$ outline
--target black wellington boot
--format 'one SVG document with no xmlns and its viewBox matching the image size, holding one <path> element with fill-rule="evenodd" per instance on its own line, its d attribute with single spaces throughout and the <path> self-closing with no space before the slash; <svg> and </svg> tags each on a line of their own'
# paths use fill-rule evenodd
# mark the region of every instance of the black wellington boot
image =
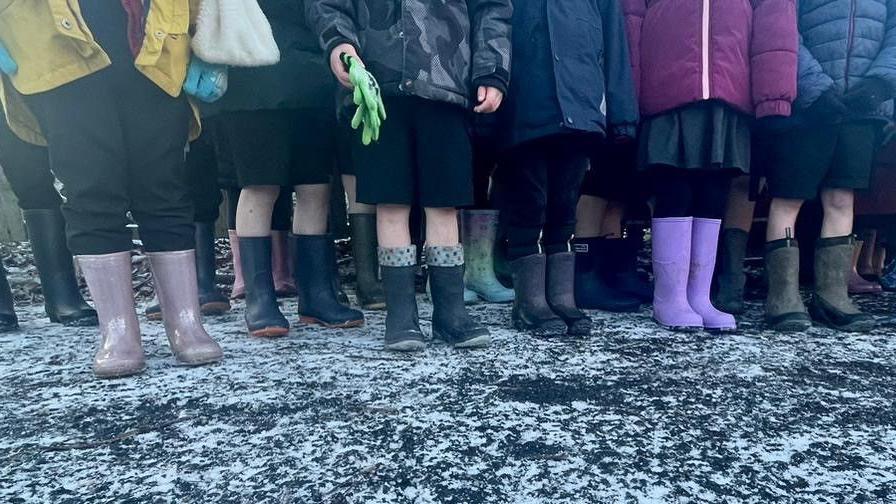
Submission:
<svg viewBox="0 0 896 504">
<path fill-rule="evenodd" d="M 716 291 L 713 297 L 713 305 L 721 311 L 737 315 L 745 312 L 744 295 L 746 280 L 746 274 L 744 268 L 748 239 L 748 234 L 745 230 L 731 228 L 723 230 L 720 239 L 719 253 L 716 279 Z"/>
<path fill-rule="evenodd" d="M 568 329 L 567 333 L 571 336 L 587 336 L 591 334 L 592 326 L 592 321 L 586 314 L 577 308 L 575 301 L 574 285 L 576 256 L 573 252 L 554 253 L 547 256 L 546 285 L 546 298 L 551 310 L 562 318 L 566 324 Z"/>
<path fill-rule="evenodd" d="M 377 233 L 376 214 L 351 214 L 349 217 L 350 221 L 351 239 L 356 271 L 358 304 L 364 309 L 373 310 L 380 310 L 385 309 L 385 296 L 382 283 L 379 277 L 379 266 L 377 256 Z"/>
<path fill-rule="evenodd" d="M 821 238 L 816 242 L 815 259 L 815 291 L 809 306 L 809 312 L 814 320 L 838 330 L 846 332 L 870 332 L 877 326 L 873 317 L 860 311 L 850 299 L 848 293 L 848 275 L 852 268 L 852 261 L 855 250 L 855 242 L 852 236 L 830 238 Z"/>
<path fill-rule="evenodd" d="M 23 212 L 28 231 L 36 266 L 40 276 L 42 292 L 44 296 L 46 312 L 52 322 L 75 327 L 98 326 L 97 312 L 86 303 L 81 294 L 75 272 L 73 258 L 66 244 L 65 229 L 65 222 L 59 209 L 42 209 L 40 210 L 27 210 Z"/>
<path fill-rule="evenodd" d="M 221 315 L 230 311 L 231 307 L 229 299 L 218 290 L 216 283 L 215 227 L 215 222 L 196 222 L 195 227 L 195 246 L 197 281 L 201 313 L 206 316 L 214 316 Z"/>
<path fill-rule="evenodd" d="M 548 304 L 546 296 L 546 256 L 541 254 L 535 254 L 517 259 L 511 263 L 515 296 L 512 314 L 513 325 L 518 330 L 528 332 L 536 336 L 557 336 L 567 334 L 568 330 L 567 323 L 555 313 Z"/>
<path fill-rule="evenodd" d="M 424 334 L 420 329 L 416 297 L 415 281 L 417 269 L 416 265 L 404 266 L 391 266 L 381 265 L 382 276 L 386 301 L 386 311 L 385 346 L 386 350 L 403 352 L 422 351 L 426 345 Z"/>
<path fill-rule="evenodd" d="M 273 279 L 271 254 L 272 250 L 272 239 L 268 237 L 239 237 L 240 258 L 244 275 L 246 292 L 245 301 L 246 305 L 245 318 L 250 335 L 258 337 L 274 337 L 285 336 L 289 331 L 289 323 L 281 312 L 277 301 Z"/>
<path fill-rule="evenodd" d="M 466 308 L 464 300 L 464 266 L 447 267 L 430 265 L 428 269 L 433 307 L 432 326 L 434 339 L 450 344 L 455 348 L 480 348 L 489 346 L 491 342 L 490 332 L 486 328 L 471 318 Z"/>
<path fill-rule="evenodd" d="M 294 268 L 299 292 L 299 316 L 302 323 L 319 325 L 329 328 L 350 328 L 364 326 L 364 316 L 362 312 L 348 307 L 339 302 L 332 277 L 335 273 L 335 266 L 331 263 L 335 261 L 334 243 L 330 235 L 292 235 L 291 239 L 294 247 L 296 264 Z"/>
<path fill-rule="evenodd" d="M 639 235 L 619 239 L 604 239 L 605 252 L 600 257 L 601 270 L 609 287 L 629 297 L 634 297 L 644 304 L 649 304 L 653 302 L 654 287 L 651 282 L 641 276 L 638 271 L 638 256 L 643 244 L 643 236 Z"/>
<path fill-rule="evenodd" d="M 601 238 L 574 239 L 573 247 L 576 255 L 575 262 L 574 287 L 576 303 L 579 308 L 590 310 L 598 310 L 621 313 L 638 311 L 642 303 L 640 299 L 630 294 L 624 293 L 609 286 L 606 279 L 616 266 L 610 263 L 608 259 L 606 242 L 611 241 Z"/>
<path fill-rule="evenodd" d="M 14 310 L 14 301 L 12 292 L 7 279 L 6 272 L 0 262 L 0 333 L 4 333 L 14 331 L 19 328 L 17 317 Z"/>
</svg>

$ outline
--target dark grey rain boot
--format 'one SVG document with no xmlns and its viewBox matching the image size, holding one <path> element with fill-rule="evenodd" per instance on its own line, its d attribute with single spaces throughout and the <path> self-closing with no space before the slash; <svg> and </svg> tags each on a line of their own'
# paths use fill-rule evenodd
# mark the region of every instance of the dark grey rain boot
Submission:
<svg viewBox="0 0 896 504">
<path fill-rule="evenodd" d="M 800 255 L 797 240 L 790 239 L 782 239 L 766 243 L 765 260 L 769 287 L 765 308 L 765 320 L 769 329 L 780 332 L 803 332 L 808 330 L 812 325 L 799 291 L 799 277 Z"/>
<path fill-rule="evenodd" d="M 515 298 L 512 314 L 513 325 L 517 330 L 525 331 L 537 336 L 555 336 L 567 334 L 568 328 L 566 323 L 552 310 L 547 301 L 546 280 L 546 256 L 542 254 L 535 254 L 517 259 L 511 262 L 511 268 L 515 293 Z"/>
<path fill-rule="evenodd" d="M 486 328 L 471 318 L 466 308 L 464 300 L 464 249 L 461 244 L 454 247 L 427 247 L 427 259 L 433 309 L 432 325 L 434 339 L 447 343 L 456 348 L 480 348 L 489 346 L 491 342 L 490 333 Z"/>
<path fill-rule="evenodd" d="M 75 273 L 73 258 L 66 243 L 65 222 L 59 209 L 44 209 L 40 210 L 27 210 L 22 213 L 26 223 L 34 257 L 40 278 L 46 313 L 52 322 L 70 326 L 82 327 L 99 325 L 97 313 L 82 297 Z"/>
<path fill-rule="evenodd" d="M 293 235 L 291 238 L 295 252 L 295 264 L 294 269 L 299 292 L 299 313 L 301 323 L 319 325 L 329 328 L 351 328 L 363 326 L 365 321 L 363 313 L 342 304 L 337 298 L 337 294 L 332 277 L 337 273 L 332 265 L 335 260 L 334 243 L 330 235 Z"/>
<path fill-rule="evenodd" d="M 351 214 L 349 217 L 350 221 L 351 241 L 354 259 L 357 283 L 357 291 L 358 303 L 363 309 L 372 310 L 381 310 L 385 308 L 385 296 L 380 278 L 377 256 L 377 233 L 376 214 Z"/>
<path fill-rule="evenodd" d="M 407 247 L 393 248 L 380 248 L 378 253 L 386 301 L 385 349 L 391 351 L 405 352 L 422 351 L 426 345 L 424 334 L 420 329 L 415 285 L 417 267 L 416 246 L 411 245 Z"/>
<path fill-rule="evenodd" d="M 748 233 L 740 229 L 724 229 L 721 235 L 716 282 L 717 288 L 713 300 L 713 305 L 721 311 L 736 315 L 741 314 L 745 311 L 744 294 L 746 279 L 744 267 L 748 238 Z"/>
<path fill-rule="evenodd" d="M 577 308 L 574 285 L 575 279 L 575 265 L 576 257 L 574 252 L 564 252 L 547 255 L 546 286 L 546 295 L 548 304 L 553 312 L 560 316 L 566 324 L 568 329 L 567 333 L 571 336 L 587 336 L 591 334 L 592 321 L 585 313 Z"/>
<path fill-rule="evenodd" d="M 819 239 L 816 243 L 815 258 L 815 291 L 808 310 L 814 320 L 835 329 L 846 332 L 870 332 L 877 326 L 872 316 L 861 312 L 850 299 L 848 293 L 848 277 L 852 267 L 852 261 L 855 250 L 855 242 L 852 236 Z"/>
</svg>

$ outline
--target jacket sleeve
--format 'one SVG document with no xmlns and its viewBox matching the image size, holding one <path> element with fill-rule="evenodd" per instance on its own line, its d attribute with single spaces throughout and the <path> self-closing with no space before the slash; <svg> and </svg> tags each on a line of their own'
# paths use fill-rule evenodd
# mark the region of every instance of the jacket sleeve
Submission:
<svg viewBox="0 0 896 504">
<path fill-rule="evenodd" d="M 631 66 L 636 98 L 641 95 L 639 93 L 641 81 L 640 52 L 643 22 L 646 12 L 646 4 L 645 0 L 621 0 L 622 4 L 628 41 Z"/>
<path fill-rule="evenodd" d="M 610 138 L 618 139 L 625 138 L 631 139 L 635 137 L 639 114 L 630 58 L 629 44 L 619 0 L 599 0 L 598 6 L 602 21 L 603 43 L 603 59 L 606 94 L 606 114 Z"/>
<path fill-rule="evenodd" d="M 328 56 L 336 46 L 345 43 L 353 45 L 361 53 L 361 49 L 358 37 L 358 31 L 355 24 L 355 10 L 352 0 L 305 0 L 305 16 L 309 28 L 315 33 L 324 52 Z"/>
<path fill-rule="evenodd" d="M 790 116 L 792 105 L 797 96 L 797 76 L 799 45 L 799 40 L 795 0 L 753 0 L 753 28 L 750 47 L 752 96 L 756 118 L 771 116 Z"/>
<path fill-rule="evenodd" d="M 881 51 L 880 51 L 866 74 L 869 77 L 876 77 L 881 79 L 889 85 L 891 92 L 896 92 L 896 0 L 887 0 L 887 15 L 884 38 Z"/>
<path fill-rule="evenodd" d="M 821 65 L 812 53 L 805 45 L 800 37 L 799 43 L 798 66 L 797 89 L 797 97 L 794 104 L 801 109 L 806 109 L 813 105 L 820 96 L 834 86 L 834 82 L 832 78 L 825 73 Z"/>
<path fill-rule="evenodd" d="M 480 82 L 486 78 L 495 78 L 503 83 L 505 89 L 509 85 L 511 65 L 511 23 L 513 12 L 511 0 L 467 0 L 468 10 L 471 21 L 472 55 L 472 82 Z"/>
</svg>

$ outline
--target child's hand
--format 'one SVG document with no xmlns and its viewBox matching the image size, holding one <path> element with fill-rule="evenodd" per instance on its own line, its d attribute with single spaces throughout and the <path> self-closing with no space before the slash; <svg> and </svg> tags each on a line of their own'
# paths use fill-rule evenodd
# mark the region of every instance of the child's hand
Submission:
<svg viewBox="0 0 896 504">
<path fill-rule="evenodd" d="M 497 88 L 485 86 L 479 86 L 477 94 L 477 99 L 479 104 L 474 109 L 475 113 L 488 114 L 496 112 L 501 106 L 504 96 L 502 92 Z"/>
<path fill-rule="evenodd" d="M 341 58 L 342 54 L 346 54 L 352 58 L 363 67 L 363 62 L 358 55 L 356 49 L 350 44 L 340 44 L 331 51 L 330 58 L 330 66 L 331 70 L 340 83 L 340 84 L 349 89 L 355 88 L 351 82 L 348 69 Z"/>
</svg>

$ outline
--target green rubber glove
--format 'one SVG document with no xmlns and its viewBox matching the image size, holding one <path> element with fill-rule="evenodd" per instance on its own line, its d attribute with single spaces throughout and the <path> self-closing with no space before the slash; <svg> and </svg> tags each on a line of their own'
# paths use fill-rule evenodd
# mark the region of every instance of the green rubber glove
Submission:
<svg viewBox="0 0 896 504">
<path fill-rule="evenodd" d="M 357 107 L 355 114 L 352 120 L 352 128 L 357 129 L 363 125 L 362 136 L 362 142 L 365 146 L 379 139 L 381 126 L 386 117 L 386 112 L 380 88 L 374 76 L 363 67 L 357 60 L 346 54 L 342 54 L 341 58 L 348 71 L 350 80 L 354 86 L 353 101 Z"/>
</svg>

